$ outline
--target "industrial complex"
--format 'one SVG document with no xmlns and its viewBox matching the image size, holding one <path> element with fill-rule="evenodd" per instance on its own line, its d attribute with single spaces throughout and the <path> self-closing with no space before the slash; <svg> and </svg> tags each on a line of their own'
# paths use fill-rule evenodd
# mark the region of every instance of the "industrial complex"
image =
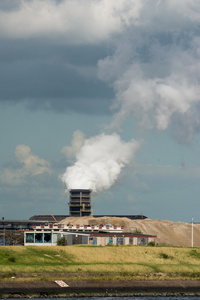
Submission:
<svg viewBox="0 0 200 300">
<path fill-rule="evenodd" d="M 79 217 L 79 218 L 92 216 L 95 218 L 105 217 L 115 217 L 113 215 L 93 215 L 91 196 L 92 191 L 88 189 L 74 189 L 69 191 L 69 215 L 37 215 L 33 216 L 28 220 L 0 220 L 0 230 L 3 236 L 4 233 L 4 241 L 0 238 L 0 244 L 6 244 L 5 237 L 5 231 L 16 231 L 21 232 L 24 236 L 24 245 L 39 245 L 52 246 L 57 245 L 58 240 L 64 237 L 67 245 L 80 244 L 97 245 L 124 245 L 128 244 L 137 245 L 146 245 L 150 242 L 156 242 L 156 235 L 150 235 L 134 232 L 125 232 L 123 226 L 114 226 L 108 223 L 104 225 L 102 224 L 95 225 L 83 224 L 66 224 L 62 222 L 69 217 Z M 116 217 L 120 218 L 124 217 L 132 219 L 145 219 L 146 217 L 142 215 L 117 215 Z"/>
</svg>

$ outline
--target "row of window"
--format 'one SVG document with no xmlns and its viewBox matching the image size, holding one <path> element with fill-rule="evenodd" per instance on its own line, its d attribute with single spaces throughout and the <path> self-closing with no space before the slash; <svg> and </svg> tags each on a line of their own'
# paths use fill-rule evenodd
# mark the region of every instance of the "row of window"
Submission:
<svg viewBox="0 0 200 300">
<path fill-rule="evenodd" d="M 26 243 L 56 243 L 57 241 L 57 234 L 55 233 L 54 232 L 52 236 L 52 233 L 26 233 Z"/>
<path fill-rule="evenodd" d="M 34 232 L 36 233 L 26 233 L 26 239 L 25 237 L 26 243 L 42 243 L 40 244 L 47 243 L 57 243 L 57 233 L 49 233 L 43 232 L 45 233 L 40 233 Z M 137 245 L 147 245 L 148 243 L 148 238 L 146 237 L 138 237 L 137 240 Z M 97 238 L 95 237 L 89 237 L 89 244 L 96 245 L 97 245 Z M 124 237 L 117 237 L 116 244 L 119 245 L 124 245 Z M 113 237 L 109 237 L 109 239 L 108 244 L 112 245 L 113 243 Z M 129 237 L 129 244 L 133 245 L 133 237 Z"/>
<path fill-rule="evenodd" d="M 148 238 L 146 237 L 138 237 L 137 240 L 137 245 L 147 245 L 148 243 Z M 117 245 L 124 245 L 124 237 L 117 237 L 116 244 Z M 97 238 L 95 237 L 90 237 L 89 240 L 89 244 L 97 245 Z M 113 245 L 113 237 L 109 237 L 109 241 L 108 243 L 109 245 Z M 129 237 L 129 244 L 132 245 L 133 245 L 133 237 Z"/>
</svg>

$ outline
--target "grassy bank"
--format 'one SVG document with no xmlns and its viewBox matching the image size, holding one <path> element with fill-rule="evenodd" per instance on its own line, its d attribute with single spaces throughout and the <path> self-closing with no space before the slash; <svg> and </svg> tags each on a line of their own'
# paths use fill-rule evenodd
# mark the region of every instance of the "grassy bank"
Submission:
<svg viewBox="0 0 200 300">
<path fill-rule="evenodd" d="M 196 279 L 200 278 L 200 248 L 157 247 L 118 246 L 108 247 L 78 246 L 58 247 L 24 247 L 16 246 L 6 247 L 0 246 L 0 280 L 9 281 L 15 277 L 15 281 L 50 280 L 60 279 L 67 280 L 104 280 L 155 279 L 163 280 L 164 279 Z"/>
</svg>

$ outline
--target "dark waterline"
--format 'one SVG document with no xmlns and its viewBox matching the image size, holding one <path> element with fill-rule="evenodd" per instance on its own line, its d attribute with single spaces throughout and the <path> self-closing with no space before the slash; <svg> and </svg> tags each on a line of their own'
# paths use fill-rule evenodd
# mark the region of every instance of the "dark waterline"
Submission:
<svg viewBox="0 0 200 300">
<path fill-rule="evenodd" d="M 162 297 L 158 296 L 152 297 L 119 297 L 115 296 L 117 297 L 80 297 L 72 298 L 74 297 L 54 298 L 50 298 L 44 297 L 46 298 L 22 298 L 20 299 L 27 300 L 33 299 L 35 300 L 39 300 L 43 299 L 48 300 L 56 300 L 60 299 L 60 300 L 64 299 L 71 300 L 93 300 L 131 300 L 169 300 L 200 300 L 200 296 L 194 296 L 188 297 L 181 296 L 183 297 L 178 296 L 170 297 Z M 16 298 L 9 298 L 9 300 L 16 300 Z"/>
</svg>

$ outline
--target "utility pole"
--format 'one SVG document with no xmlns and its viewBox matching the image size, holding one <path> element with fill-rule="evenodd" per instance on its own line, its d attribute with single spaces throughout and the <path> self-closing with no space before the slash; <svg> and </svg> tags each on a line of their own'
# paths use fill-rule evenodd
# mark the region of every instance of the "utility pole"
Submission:
<svg viewBox="0 0 200 300">
<path fill-rule="evenodd" d="M 193 216 L 192 218 L 192 230 L 191 243 L 191 247 L 193 247 Z"/>
<path fill-rule="evenodd" d="M 5 234 L 5 224 L 4 227 L 4 238 L 3 239 L 4 243 L 4 247 L 6 243 L 5 242 L 5 237 L 6 239 Z"/>
</svg>

